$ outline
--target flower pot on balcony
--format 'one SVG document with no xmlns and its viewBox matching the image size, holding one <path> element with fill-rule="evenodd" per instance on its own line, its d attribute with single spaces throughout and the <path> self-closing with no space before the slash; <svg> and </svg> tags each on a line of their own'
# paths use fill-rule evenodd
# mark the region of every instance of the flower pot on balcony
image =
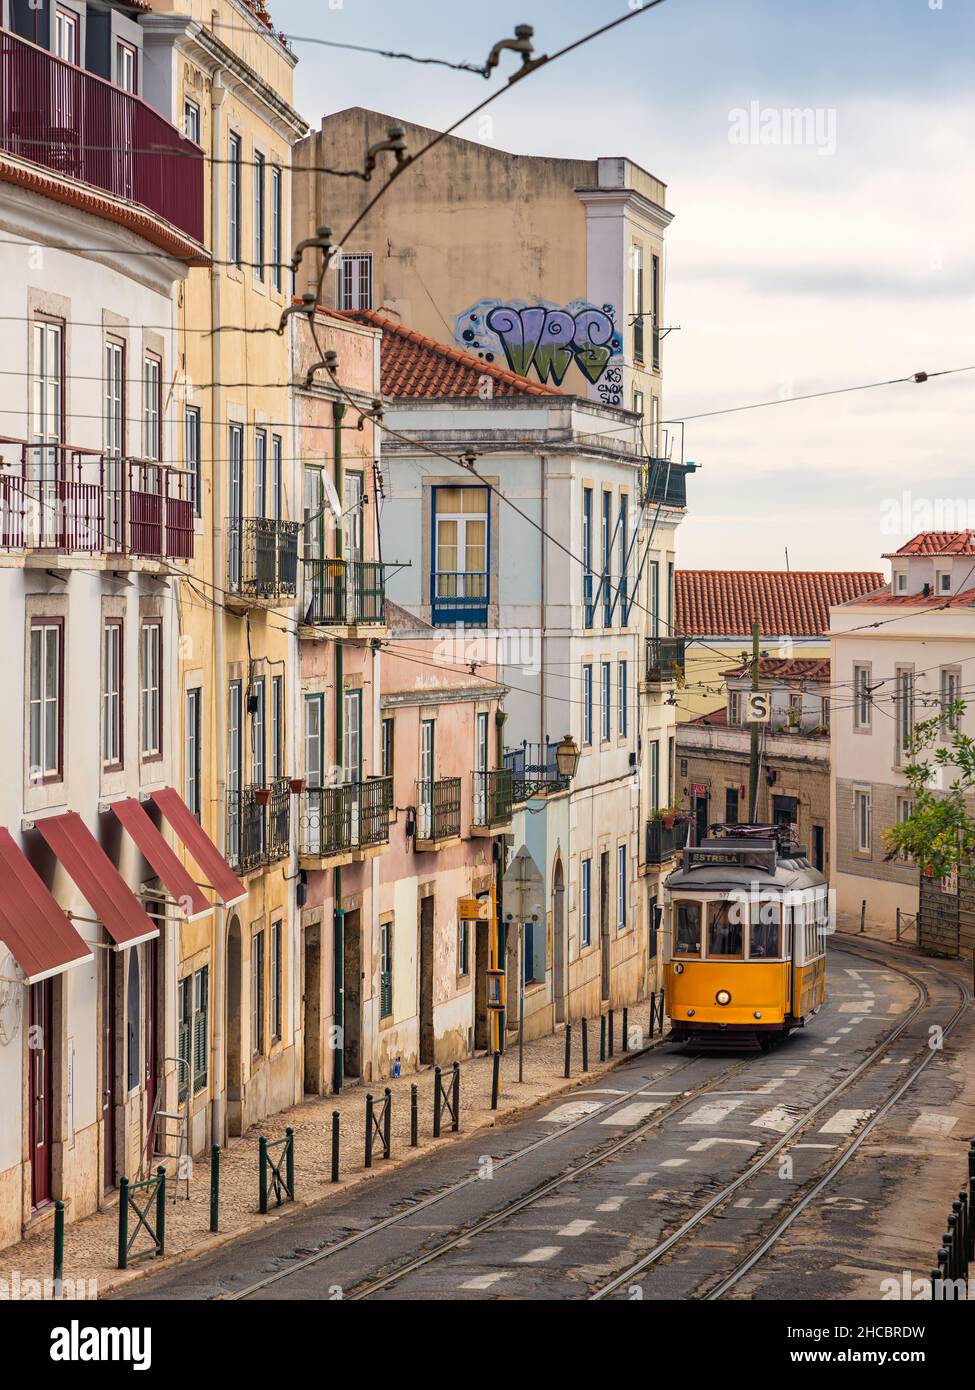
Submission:
<svg viewBox="0 0 975 1390">
<path fill-rule="evenodd" d="M 675 816 L 671 813 L 665 813 L 661 815 L 661 822 L 665 829 L 672 829 L 675 822 Z"/>
<path fill-rule="evenodd" d="M 291 792 L 295 794 L 299 794 L 304 790 L 305 784 L 305 778 L 289 778 L 289 784 Z"/>
<path fill-rule="evenodd" d="M 254 799 L 256 804 L 260 806 L 268 806 L 271 795 L 271 790 L 267 787 L 262 787 L 254 789 Z"/>
</svg>

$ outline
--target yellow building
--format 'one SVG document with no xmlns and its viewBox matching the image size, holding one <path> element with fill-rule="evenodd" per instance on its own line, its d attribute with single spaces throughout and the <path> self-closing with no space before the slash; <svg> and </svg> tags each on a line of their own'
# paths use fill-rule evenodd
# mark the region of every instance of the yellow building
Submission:
<svg viewBox="0 0 975 1390">
<path fill-rule="evenodd" d="M 180 713 L 183 798 L 229 862 L 246 891 L 242 901 L 224 901 L 210 917 L 183 925 L 175 970 L 180 1090 L 191 1092 L 191 1150 L 242 1132 L 249 1124 L 301 1097 L 302 1079 L 295 1052 L 300 1007 L 294 927 L 296 912 L 290 834 L 297 663 L 296 614 L 300 525 L 289 390 L 289 333 L 276 333 L 291 298 L 291 147 L 306 127 L 291 105 L 295 56 L 275 35 L 262 9 L 229 0 L 157 0 L 145 21 L 147 82 L 171 99 L 173 117 L 207 157 L 205 242 L 213 257 L 212 272 L 193 272 L 175 305 L 182 353 L 173 382 L 183 419 L 183 465 L 197 480 L 195 559 L 181 588 Z"/>
</svg>

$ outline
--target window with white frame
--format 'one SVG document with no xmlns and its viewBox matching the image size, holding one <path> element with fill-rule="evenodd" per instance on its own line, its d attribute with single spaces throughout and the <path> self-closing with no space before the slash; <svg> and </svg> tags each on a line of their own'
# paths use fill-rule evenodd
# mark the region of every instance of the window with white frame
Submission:
<svg viewBox="0 0 975 1390">
<path fill-rule="evenodd" d="M 604 661 L 601 665 L 601 736 L 603 741 L 609 741 L 611 734 L 611 663 Z"/>
<path fill-rule="evenodd" d="M 271 170 L 270 194 L 271 212 L 271 286 L 277 292 L 281 291 L 283 282 L 282 255 L 283 238 L 282 189 L 282 170 L 275 165 Z"/>
<path fill-rule="evenodd" d="M 622 844 L 618 846 L 617 885 L 617 932 L 626 931 L 628 918 L 627 911 L 627 894 L 628 890 L 627 875 L 627 846 Z"/>
<path fill-rule="evenodd" d="M 649 744 L 649 809 L 653 815 L 659 808 L 659 793 L 660 773 L 659 762 L 660 746 L 658 740 L 651 740 Z"/>
<path fill-rule="evenodd" d="M 123 694 L 122 688 L 123 672 L 122 653 L 123 629 L 121 619 L 111 619 L 104 624 L 102 650 L 102 763 L 105 768 L 121 767 L 123 760 L 122 730 Z"/>
<path fill-rule="evenodd" d="M 896 672 L 895 685 L 896 741 L 895 751 L 898 764 L 908 752 L 914 731 L 914 667 L 897 667 Z"/>
<path fill-rule="evenodd" d="M 339 282 L 339 307 L 345 311 L 372 309 L 372 255 L 365 253 L 342 255 L 338 268 Z"/>
<path fill-rule="evenodd" d="M 115 58 L 115 85 L 125 92 L 136 95 L 138 88 L 138 63 L 137 50 L 131 45 L 118 39 L 116 43 Z"/>
<path fill-rule="evenodd" d="M 253 208 L 253 255 L 255 276 L 259 280 L 264 280 L 265 256 L 265 214 L 266 166 L 265 156 L 256 150 L 254 155 Z"/>
<path fill-rule="evenodd" d="M 280 779 L 284 773 L 284 723 L 285 719 L 284 696 L 284 676 L 274 674 L 271 685 L 270 765 L 270 773 L 272 780 Z"/>
<path fill-rule="evenodd" d="M 199 407 L 187 406 L 185 412 L 185 429 L 184 468 L 189 472 L 194 505 L 194 514 L 198 517 L 202 517 L 202 469 L 201 446 L 201 412 Z"/>
<path fill-rule="evenodd" d="M 186 804 L 197 820 L 201 820 L 202 810 L 202 688 L 196 687 L 187 690 L 186 699 L 184 740 L 185 752 L 184 786 Z"/>
<path fill-rule="evenodd" d="M 63 624 L 38 618 L 31 623 L 29 664 L 30 678 L 29 703 L 29 775 L 32 783 L 59 780 L 62 769 L 61 759 L 63 678 Z"/>
<path fill-rule="evenodd" d="M 586 857 L 581 860 L 580 873 L 580 946 L 584 948 L 590 945 L 591 937 L 591 859 Z"/>
<path fill-rule="evenodd" d="M 253 934 L 251 941 L 251 1050 L 254 1057 L 265 1052 L 265 935 L 263 929 Z"/>
<path fill-rule="evenodd" d="M 152 460 L 161 460 L 161 403 L 162 395 L 161 360 L 156 354 L 145 354 L 143 379 L 144 393 L 144 442 L 145 458 Z"/>
<path fill-rule="evenodd" d="M 896 571 L 893 575 L 893 586 L 895 594 L 906 594 L 908 587 L 908 576 L 906 570 Z"/>
<path fill-rule="evenodd" d="M 856 663 L 853 668 L 854 703 L 854 728 L 861 730 L 870 730 L 872 720 L 871 666 Z"/>
<path fill-rule="evenodd" d="M 625 739 L 628 735 L 628 660 L 619 658 L 618 665 L 618 735 Z"/>
<path fill-rule="evenodd" d="M 743 721 L 744 702 L 743 698 L 744 692 L 739 689 L 729 689 L 728 694 L 728 723 L 734 725 L 740 725 Z"/>
<path fill-rule="evenodd" d="M 585 664 L 582 669 L 583 684 L 582 739 L 583 745 L 591 745 L 593 728 L 593 670 L 591 664 Z"/>
<path fill-rule="evenodd" d="M 255 432 L 254 487 L 254 496 L 255 516 L 261 518 L 266 517 L 267 507 L 267 489 L 268 485 L 267 470 L 267 433 L 265 429 L 259 427 Z"/>
<path fill-rule="evenodd" d="M 283 923 L 279 920 L 271 924 L 271 1043 L 279 1041 L 282 1037 L 283 1019 Z"/>
<path fill-rule="evenodd" d="M 273 520 L 281 520 L 283 516 L 283 474 L 282 470 L 283 456 L 282 437 L 277 434 L 272 434 L 271 441 L 271 514 Z"/>
<path fill-rule="evenodd" d="M 940 595 L 951 594 L 951 572 L 950 571 L 938 571 L 936 575 L 936 592 Z"/>
<path fill-rule="evenodd" d="M 144 760 L 162 757 L 162 626 L 159 620 L 143 621 L 141 632 L 140 677 L 141 750 Z"/>
<path fill-rule="evenodd" d="M 872 850 L 872 794 L 870 790 L 863 789 L 854 791 L 854 841 L 858 854 L 870 854 Z"/>
<path fill-rule="evenodd" d="M 942 714 L 942 725 L 947 731 L 956 732 L 959 728 L 959 714 L 957 708 L 952 708 L 960 701 L 961 680 L 960 671 L 956 668 L 942 668 L 940 675 L 940 702 Z"/>
<path fill-rule="evenodd" d="M 54 51 L 58 59 L 77 66 L 79 62 L 79 15 L 58 5 L 55 11 Z"/>
<path fill-rule="evenodd" d="M 185 137 L 200 145 L 201 131 L 201 114 L 199 104 L 188 98 L 184 98 L 183 131 Z"/>
<path fill-rule="evenodd" d="M 228 196 L 228 259 L 232 264 L 239 265 L 241 261 L 241 194 L 242 148 L 241 137 L 236 132 L 230 132 L 228 136 L 227 192 Z"/>
</svg>

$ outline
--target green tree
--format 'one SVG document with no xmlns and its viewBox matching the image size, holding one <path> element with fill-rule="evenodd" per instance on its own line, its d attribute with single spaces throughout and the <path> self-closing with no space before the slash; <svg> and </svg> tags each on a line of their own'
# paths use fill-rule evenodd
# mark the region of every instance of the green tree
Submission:
<svg viewBox="0 0 975 1390">
<path fill-rule="evenodd" d="M 975 794 L 975 740 L 958 728 L 965 704 L 959 700 L 944 708 L 940 714 L 915 726 L 908 747 L 911 760 L 904 772 L 913 795 L 914 809 L 908 818 L 883 832 L 888 861 L 906 854 L 914 859 L 922 872 L 938 879 L 960 869 L 975 877 L 975 822 L 968 803 Z"/>
</svg>

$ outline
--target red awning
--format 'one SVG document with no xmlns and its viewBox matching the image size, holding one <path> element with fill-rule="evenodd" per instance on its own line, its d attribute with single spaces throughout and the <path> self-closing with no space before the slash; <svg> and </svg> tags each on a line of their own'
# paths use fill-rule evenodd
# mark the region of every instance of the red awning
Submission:
<svg viewBox="0 0 975 1390">
<path fill-rule="evenodd" d="M 163 837 L 138 800 L 133 797 L 112 803 L 111 809 L 129 834 L 187 918 L 193 920 L 212 912 L 212 906 Z"/>
<path fill-rule="evenodd" d="M 30 984 L 47 978 L 93 958 L 91 951 L 24 856 L 6 828 L 0 827 L 0 937 L 24 972 Z"/>
<path fill-rule="evenodd" d="M 235 875 L 224 857 L 210 839 L 177 792 L 172 787 L 151 793 L 153 799 L 178 837 L 194 859 L 208 882 L 213 887 L 224 906 L 229 907 L 247 898 L 247 890 Z"/>
<path fill-rule="evenodd" d="M 38 819 L 35 823 L 37 829 L 80 890 L 116 944 L 123 948 L 159 936 L 158 929 L 78 814 L 69 812 L 61 815 Z"/>
</svg>

